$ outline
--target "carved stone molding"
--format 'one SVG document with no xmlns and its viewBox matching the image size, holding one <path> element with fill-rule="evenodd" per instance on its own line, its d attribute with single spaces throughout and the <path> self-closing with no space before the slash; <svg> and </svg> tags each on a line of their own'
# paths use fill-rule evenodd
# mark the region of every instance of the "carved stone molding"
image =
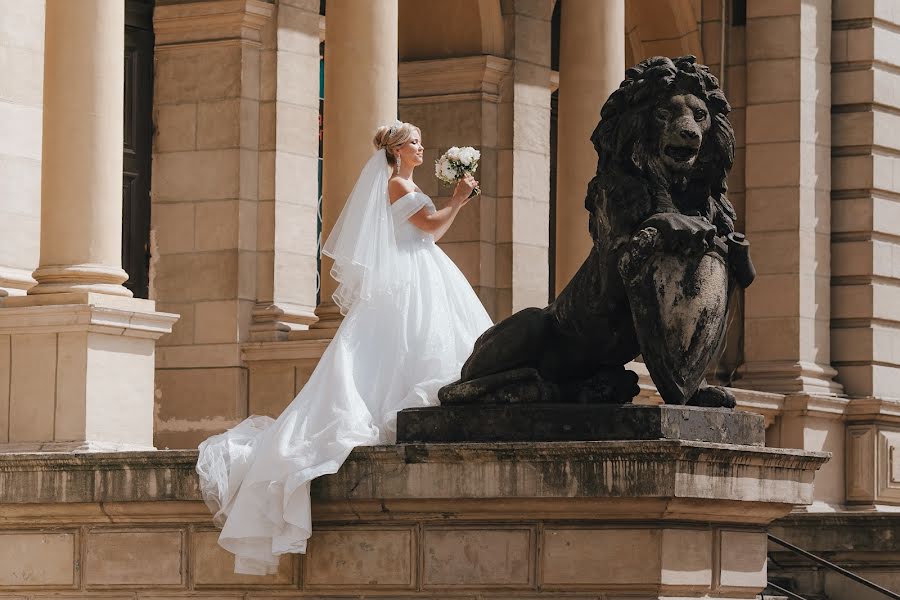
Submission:
<svg viewBox="0 0 900 600">
<path fill-rule="evenodd" d="M 237 39 L 259 45 L 261 40 L 260 30 L 273 14 L 274 6 L 270 3 L 259 0 L 218 0 L 212 1 L 183 3 L 157 6 L 154 15 L 154 30 L 157 47 L 188 44 L 218 42 Z"/>
<path fill-rule="evenodd" d="M 494 56 L 483 55 L 460 58 L 403 62 L 399 64 L 399 101 L 401 105 L 478 99 L 493 102 L 499 102 L 500 92 L 500 81 L 510 70 L 513 61 Z"/>
<path fill-rule="evenodd" d="M 851 401 L 847 411 L 846 452 L 845 451 L 847 504 L 871 506 L 882 505 L 900 505 L 900 401 L 876 399 L 861 399 Z"/>
</svg>

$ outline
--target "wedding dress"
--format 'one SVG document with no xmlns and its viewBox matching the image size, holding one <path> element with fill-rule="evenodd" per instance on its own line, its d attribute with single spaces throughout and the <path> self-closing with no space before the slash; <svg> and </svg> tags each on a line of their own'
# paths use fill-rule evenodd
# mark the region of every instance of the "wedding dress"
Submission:
<svg viewBox="0 0 900 600">
<path fill-rule="evenodd" d="M 218 543 L 235 555 L 235 572 L 249 574 L 275 573 L 281 553 L 304 552 L 311 533 L 310 481 L 319 476 L 336 472 L 354 447 L 395 442 L 396 413 L 404 408 L 436 405 L 438 388 L 456 379 L 478 336 L 492 323 L 463 274 L 435 243 L 433 237 L 414 226 L 407 219 L 425 206 L 432 213 L 435 206 L 426 194 L 414 191 L 389 204 L 387 197 L 387 161 L 380 150 L 368 163 L 334 230 L 323 250 L 335 258 L 333 274 L 340 284 L 334 298 L 346 315 L 306 385 L 277 419 L 253 415 L 232 429 L 201 443 L 197 467 L 203 495 L 222 531 Z"/>
</svg>

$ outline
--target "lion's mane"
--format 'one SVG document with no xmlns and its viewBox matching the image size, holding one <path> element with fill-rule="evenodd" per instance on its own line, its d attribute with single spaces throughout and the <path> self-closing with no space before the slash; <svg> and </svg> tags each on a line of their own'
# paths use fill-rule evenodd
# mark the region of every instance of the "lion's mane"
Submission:
<svg viewBox="0 0 900 600">
<path fill-rule="evenodd" d="M 650 58 L 627 70 L 625 79 L 610 96 L 601 110 L 601 118 L 591 138 L 598 155 L 597 173 L 590 183 L 585 204 L 591 215 L 591 233 L 595 243 L 606 245 L 614 240 L 623 240 L 634 233 L 634 228 L 654 212 L 654 194 L 669 193 L 680 212 L 701 214 L 717 227 L 720 236 L 734 231 L 735 212 L 726 197 L 726 177 L 734 162 L 734 132 L 727 118 L 730 108 L 717 80 L 704 65 L 696 64 L 694 55 L 677 58 L 657 57 Z M 655 108 L 672 96 L 687 93 L 692 94 L 706 103 L 712 123 L 703 141 L 692 171 L 669 190 L 661 191 L 647 163 L 658 151 L 661 133 L 652 116 Z"/>
</svg>

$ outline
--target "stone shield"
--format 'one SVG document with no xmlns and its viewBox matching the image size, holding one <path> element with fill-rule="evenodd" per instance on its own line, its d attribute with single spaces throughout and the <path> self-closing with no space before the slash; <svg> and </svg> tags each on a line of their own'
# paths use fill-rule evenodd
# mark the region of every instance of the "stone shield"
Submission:
<svg viewBox="0 0 900 600">
<path fill-rule="evenodd" d="M 729 273 L 725 259 L 716 251 L 701 253 L 670 253 L 644 247 L 642 252 L 628 254 L 620 265 L 644 362 L 662 398 L 669 404 L 686 404 L 702 384 L 709 364 L 721 348 L 726 327 L 729 292 Z"/>
</svg>

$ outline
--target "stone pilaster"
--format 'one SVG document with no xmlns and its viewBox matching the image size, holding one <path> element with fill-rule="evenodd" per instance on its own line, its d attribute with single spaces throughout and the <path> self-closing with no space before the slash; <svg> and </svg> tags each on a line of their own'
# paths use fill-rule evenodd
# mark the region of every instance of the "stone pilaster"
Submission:
<svg viewBox="0 0 900 600">
<path fill-rule="evenodd" d="M 496 223 L 498 178 L 510 175 L 498 172 L 498 104 L 500 100 L 500 81 L 510 73 L 511 61 L 497 56 L 483 55 L 468 57 L 404 62 L 399 65 L 400 89 L 400 118 L 422 127 L 426 158 L 417 173 L 417 184 L 438 203 L 449 198 L 452 189 L 439 183 L 433 173 L 433 162 L 451 146 L 474 146 L 482 152 L 478 174 L 482 194 L 462 210 L 454 225 L 441 240 L 440 245 L 467 277 L 491 316 L 498 319 L 497 304 L 498 286 L 496 276 L 497 230 Z M 536 220 L 529 225 L 538 228 L 545 226 Z"/>
<path fill-rule="evenodd" d="M 851 397 L 873 397 L 900 401 L 900 176 L 900 75 L 900 14 L 895 3 L 888 0 L 876 0 L 868 3 L 841 1 L 834 2 L 832 45 L 832 101 L 833 105 L 832 198 L 832 353 L 839 380 Z"/>
<path fill-rule="evenodd" d="M 270 21 L 275 5 L 258 0 L 217 0 L 156 6 L 154 14 L 156 49 L 154 114 L 157 130 L 154 141 L 152 200 L 153 262 L 151 266 L 151 295 L 166 309 L 183 315 L 173 334 L 162 340 L 157 363 L 158 375 L 156 438 L 159 446 L 187 447 L 244 419 L 247 409 L 247 373 L 240 359 L 240 344 L 249 340 L 252 315 L 259 298 L 260 281 L 271 282 L 271 272 L 264 278 L 262 265 L 271 264 L 271 252 L 259 252 L 259 233 L 269 221 L 259 201 L 260 142 L 270 144 L 260 131 L 261 105 L 261 30 Z"/>
<path fill-rule="evenodd" d="M 500 83 L 500 101 L 498 107 L 498 137 L 496 199 L 496 249 L 495 278 L 497 289 L 495 317 L 502 318 L 526 307 L 547 305 L 549 278 L 548 259 L 549 235 L 549 133 L 551 93 L 554 83 L 550 66 L 550 26 L 552 7 L 550 0 L 531 2 L 517 0 L 501 4 L 505 33 L 506 58 L 511 61 L 509 73 Z"/>
<path fill-rule="evenodd" d="M 863 3 L 842 0 L 833 3 L 832 62 L 833 143 L 832 244 L 832 353 L 839 380 L 851 398 L 847 411 L 846 463 L 847 467 L 846 495 L 848 504 L 875 507 L 900 504 L 900 366 L 900 177 L 900 102 L 898 98 L 900 34 L 900 14 L 895 3 L 885 0 Z"/>
<path fill-rule="evenodd" d="M 263 28 L 260 56 L 259 169 L 259 190 L 257 239 L 258 259 L 257 301 L 254 307 L 250 338 L 255 341 L 285 340 L 292 329 L 304 328 L 315 321 L 317 282 L 318 134 L 320 43 L 319 1 L 299 0 L 283 0 L 277 4 L 273 17 Z"/>
<path fill-rule="evenodd" d="M 830 366 L 830 216 L 831 69 L 830 62 L 831 1 L 826 0 L 804 1 L 795 0 L 774 4 L 748 3 L 746 34 L 747 62 L 746 163 L 746 231 L 753 245 L 753 257 L 759 276 L 745 294 L 745 362 L 736 385 L 762 391 L 833 395 L 843 391 L 832 379 L 836 371 Z"/>
</svg>

